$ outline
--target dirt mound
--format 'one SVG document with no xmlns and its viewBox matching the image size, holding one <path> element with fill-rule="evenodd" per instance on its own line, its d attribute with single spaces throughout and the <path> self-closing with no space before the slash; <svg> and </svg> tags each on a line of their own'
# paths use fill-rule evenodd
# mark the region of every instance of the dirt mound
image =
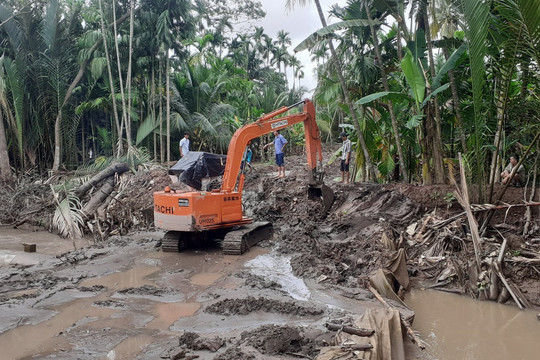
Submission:
<svg viewBox="0 0 540 360">
<path fill-rule="evenodd" d="M 262 297 L 256 298 L 251 296 L 244 299 L 225 299 L 206 307 L 204 311 L 208 313 L 227 315 L 247 315 L 253 312 L 260 311 L 265 312 L 286 314 L 300 316 L 320 315 L 325 311 L 312 307 L 307 307 L 300 305 L 295 302 L 285 302 L 276 300 L 268 299 Z"/>
<path fill-rule="evenodd" d="M 145 285 L 135 288 L 130 288 L 119 290 L 118 293 L 128 295 L 143 295 L 162 296 L 167 294 L 171 294 L 176 293 L 176 290 L 169 288 L 159 288 L 155 286 L 151 285 Z"/>
<path fill-rule="evenodd" d="M 257 357 L 251 354 L 247 354 L 238 347 L 232 347 L 227 349 L 224 353 L 217 356 L 212 360 L 255 360 L 256 358 Z"/>
<path fill-rule="evenodd" d="M 207 350 L 215 352 L 221 348 L 225 343 L 224 339 L 223 339 L 218 336 L 210 338 L 205 338 L 196 333 L 190 332 L 186 332 L 179 337 L 179 345 L 188 349 L 193 350 Z"/>
<path fill-rule="evenodd" d="M 378 184 L 355 184 L 335 186 L 336 200 L 328 213 L 323 212 L 323 203 L 307 199 L 307 184 L 290 189 L 282 187 L 284 184 L 265 179 L 262 185 L 269 190 L 263 192 L 264 202 L 268 207 L 266 215 L 272 219 L 277 236 L 276 245 L 280 253 L 292 255 L 291 265 L 296 276 L 318 278 L 322 277 L 328 282 L 357 286 L 357 279 L 381 267 L 381 263 L 385 260 L 385 252 L 379 240 L 383 230 L 394 229 L 401 231 L 419 216 L 419 206 L 401 193 L 388 190 Z"/>
<path fill-rule="evenodd" d="M 306 337 L 303 330 L 300 328 L 288 326 L 266 325 L 251 331 L 242 332 L 241 336 L 240 343 L 249 345 L 257 349 L 260 353 L 273 356 L 281 354 L 297 354 L 297 356 L 303 356 L 311 358 L 318 353 L 316 346 L 315 341 Z"/>
<path fill-rule="evenodd" d="M 244 279 L 244 286 L 256 289 L 281 289 L 282 285 L 274 281 L 265 278 L 261 276 L 257 275 L 245 271 L 235 274 L 236 277 Z"/>
<path fill-rule="evenodd" d="M 94 285 L 90 287 L 84 287 L 86 286 L 79 287 L 79 291 L 84 292 L 99 292 L 103 291 L 107 289 L 105 286 L 101 285 Z"/>
<path fill-rule="evenodd" d="M 102 301 L 95 301 L 92 306 L 100 307 L 116 309 L 125 309 L 126 305 L 121 301 L 113 300 L 106 300 Z"/>
</svg>

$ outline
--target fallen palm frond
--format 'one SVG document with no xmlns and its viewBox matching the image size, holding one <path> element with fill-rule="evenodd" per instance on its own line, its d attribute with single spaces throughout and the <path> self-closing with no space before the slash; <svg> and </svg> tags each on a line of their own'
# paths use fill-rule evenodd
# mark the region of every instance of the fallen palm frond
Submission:
<svg viewBox="0 0 540 360">
<path fill-rule="evenodd" d="M 60 235 L 65 238 L 70 238 L 73 242 L 74 248 L 76 248 L 74 239 L 82 237 L 84 223 L 80 200 L 70 191 L 64 188 L 64 198 L 59 201 L 60 193 L 56 192 L 53 186 L 51 184 L 51 190 L 55 199 L 57 206 L 53 216 L 52 226 L 57 229 Z"/>
</svg>

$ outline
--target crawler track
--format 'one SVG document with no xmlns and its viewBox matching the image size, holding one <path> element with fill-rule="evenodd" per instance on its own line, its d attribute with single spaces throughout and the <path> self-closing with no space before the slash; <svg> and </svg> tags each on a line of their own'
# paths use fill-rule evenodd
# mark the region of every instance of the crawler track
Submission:
<svg viewBox="0 0 540 360">
<path fill-rule="evenodd" d="M 236 230 L 232 230 L 226 234 L 223 243 L 223 253 L 229 255 L 240 255 L 249 250 L 249 248 L 261 241 L 271 238 L 273 234 L 273 228 L 271 223 L 267 222 L 257 222 L 251 224 L 245 225 Z"/>
</svg>

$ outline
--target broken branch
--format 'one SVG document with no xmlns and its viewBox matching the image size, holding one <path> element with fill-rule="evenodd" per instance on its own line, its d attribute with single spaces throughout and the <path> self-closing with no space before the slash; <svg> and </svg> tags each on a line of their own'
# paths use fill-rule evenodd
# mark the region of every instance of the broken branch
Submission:
<svg viewBox="0 0 540 360">
<path fill-rule="evenodd" d="M 328 329 L 332 331 L 342 331 L 349 334 L 357 335 L 363 337 L 367 337 L 372 335 L 375 331 L 371 329 L 357 328 L 358 327 L 349 326 L 345 326 L 338 324 L 336 324 L 326 323 L 327 330 Z"/>
</svg>

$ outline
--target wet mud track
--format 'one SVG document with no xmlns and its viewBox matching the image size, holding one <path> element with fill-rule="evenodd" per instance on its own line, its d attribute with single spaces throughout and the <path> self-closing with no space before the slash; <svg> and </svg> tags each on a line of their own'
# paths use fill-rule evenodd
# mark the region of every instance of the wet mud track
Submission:
<svg viewBox="0 0 540 360">
<path fill-rule="evenodd" d="M 255 247 L 242 256 L 224 256 L 218 248 L 178 253 L 163 253 L 155 246 L 162 233 L 147 233 L 111 239 L 101 247 L 84 249 L 28 267 L 15 265 L 1 267 L 0 318 L 1 322 L 0 345 L 6 359 L 42 358 L 69 359 L 145 359 L 174 356 L 183 351 L 186 356 L 198 355 L 202 359 L 224 358 L 274 357 L 295 358 L 286 354 L 305 351 L 313 353 L 320 331 L 306 337 L 303 332 L 311 326 L 321 328 L 328 316 L 341 317 L 348 311 L 362 311 L 349 299 L 332 294 L 315 282 L 305 282 L 293 275 L 289 257 L 280 255 L 265 248 Z M 180 346 L 184 334 L 193 334 L 200 339 L 196 343 Z"/>
</svg>

